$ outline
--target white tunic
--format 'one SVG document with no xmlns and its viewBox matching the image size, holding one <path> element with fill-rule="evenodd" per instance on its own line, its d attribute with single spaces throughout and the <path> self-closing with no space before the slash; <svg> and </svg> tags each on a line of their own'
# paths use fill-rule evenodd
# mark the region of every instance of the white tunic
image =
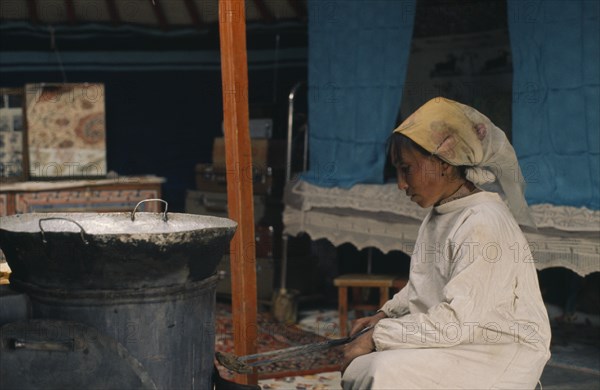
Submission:
<svg viewBox="0 0 600 390">
<path fill-rule="evenodd" d="M 549 357 L 550 329 L 547 313 L 540 292 L 534 262 L 528 243 L 512 215 L 499 196 L 495 193 L 481 192 L 433 208 L 421 225 L 411 261 L 409 283 L 381 308 L 389 316 L 376 325 L 373 337 L 377 352 L 358 357 L 347 368 L 342 379 L 344 389 L 533 389 L 536 384 Z"/>
</svg>

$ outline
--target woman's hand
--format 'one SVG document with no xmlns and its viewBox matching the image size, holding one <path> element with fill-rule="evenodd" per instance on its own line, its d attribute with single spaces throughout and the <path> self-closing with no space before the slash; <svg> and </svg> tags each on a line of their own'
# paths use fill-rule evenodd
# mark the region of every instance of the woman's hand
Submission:
<svg viewBox="0 0 600 390">
<path fill-rule="evenodd" d="M 354 323 L 352 328 L 350 332 L 350 336 L 354 335 L 361 330 L 369 326 L 374 326 L 382 319 L 388 317 L 384 312 L 380 311 L 375 314 L 375 315 L 358 319 Z"/>
<path fill-rule="evenodd" d="M 376 349 L 372 338 L 374 329 L 371 329 L 365 333 L 360 336 L 352 342 L 344 346 L 343 349 L 344 354 L 341 371 L 343 375 L 345 370 L 348 366 L 355 358 L 372 352 Z"/>
<path fill-rule="evenodd" d="M 371 329 L 352 342 L 344 346 L 343 350 L 344 354 L 341 371 L 343 373 L 348 366 L 356 357 L 370 353 L 376 349 L 373 340 L 373 335 L 374 329 Z M 388 316 L 384 312 L 379 312 L 372 316 L 361 318 L 356 320 L 350 333 L 352 335 L 369 326 L 373 326 L 380 320 Z"/>
</svg>

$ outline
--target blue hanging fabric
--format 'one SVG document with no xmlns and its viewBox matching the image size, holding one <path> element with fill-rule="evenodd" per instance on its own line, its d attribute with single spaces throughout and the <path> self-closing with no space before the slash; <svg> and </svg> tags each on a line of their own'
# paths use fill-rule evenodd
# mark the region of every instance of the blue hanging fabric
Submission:
<svg viewBox="0 0 600 390">
<path fill-rule="evenodd" d="M 596 0 L 528 1 L 508 0 L 508 17 L 514 68 L 513 85 L 513 143 L 528 184 L 526 195 L 529 204 L 548 203 L 558 205 L 583 206 L 594 209 L 600 209 L 600 36 L 599 25 L 600 3 Z"/>
<path fill-rule="evenodd" d="M 309 0 L 309 90 L 308 94 L 309 116 L 309 171 L 302 177 L 311 183 L 325 187 L 337 186 L 347 188 L 357 183 L 382 183 L 386 140 L 393 129 L 400 105 L 411 42 L 415 11 L 415 0 L 361 0 L 331 1 Z"/>
</svg>

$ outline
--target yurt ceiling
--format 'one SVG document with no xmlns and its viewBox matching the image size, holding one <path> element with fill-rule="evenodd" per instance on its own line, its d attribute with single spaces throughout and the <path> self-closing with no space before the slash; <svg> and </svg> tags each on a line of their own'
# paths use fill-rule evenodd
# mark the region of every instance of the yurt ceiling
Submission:
<svg viewBox="0 0 600 390">
<path fill-rule="evenodd" d="M 34 24 L 59 24 L 74 25 L 88 23 L 106 23 L 116 26 L 123 24 L 133 24 L 159 28 L 165 31 L 192 26 L 200 29 L 218 21 L 218 0 L 3 0 L 0 6 L 0 20 L 21 21 L 28 21 Z M 307 13 L 305 0 L 249 0 L 245 2 L 246 21 L 251 22 L 269 23 L 288 20 L 299 21 L 305 21 Z"/>
</svg>

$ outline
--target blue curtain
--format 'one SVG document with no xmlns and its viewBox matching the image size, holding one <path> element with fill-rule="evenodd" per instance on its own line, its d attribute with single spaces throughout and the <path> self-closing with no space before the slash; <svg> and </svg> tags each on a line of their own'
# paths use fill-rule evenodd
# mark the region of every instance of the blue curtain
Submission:
<svg viewBox="0 0 600 390">
<path fill-rule="evenodd" d="M 382 183 L 386 141 L 393 128 L 400 105 L 412 34 L 416 0 L 373 1 L 363 0 L 329 1 L 309 0 L 309 90 L 308 95 L 309 117 L 309 170 L 304 176 L 305 180 L 324 187 L 350 187 L 357 183 Z"/>
<path fill-rule="evenodd" d="M 600 209 L 600 49 L 599 12 L 600 2 L 577 0 L 538 0 L 534 1 L 508 0 L 508 16 L 514 68 L 513 89 L 513 141 L 528 185 L 526 194 L 529 204 L 548 203 L 559 205 L 584 206 L 594 209 Z"/>
</svg>

